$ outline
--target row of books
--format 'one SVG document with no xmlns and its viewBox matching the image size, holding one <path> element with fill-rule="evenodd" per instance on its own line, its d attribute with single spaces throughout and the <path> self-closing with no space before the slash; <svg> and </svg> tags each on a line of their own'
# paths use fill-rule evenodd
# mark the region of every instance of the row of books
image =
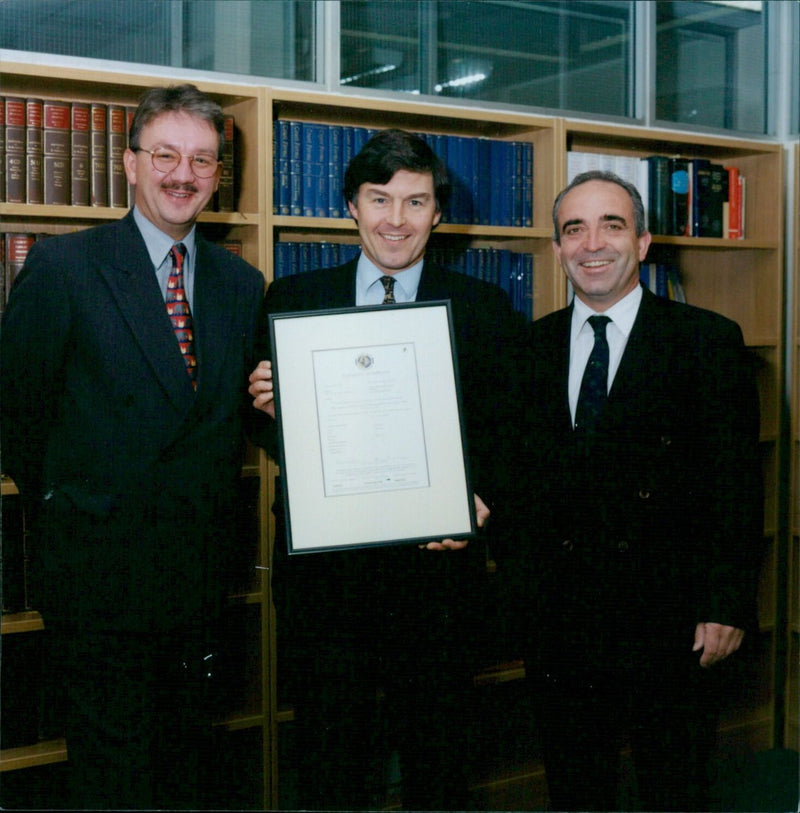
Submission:
<svg viewBox="0 0 800 813">
<path fill-rule="evenodd" d="M 568 180 L 583 172 L 593 170 L 611 171 L 636 186 L 642 197 L 647 213 L 648 230 L 653 234 L 734 239 L 743 239 L 745 235 L 745 178 L 741 175 L 738 167 L 719 164 L 707 159 L 657 155 L 640 158 L 635 156 L 580 152 L 568 152 Z"/>
<path fill-rule="evenodd" d="M 0 201 L 11 203 L 128 208 L 132 203 L 132 190 L 127 181 L 122 156 L 128 144 L 128 131 L 136 108 L 130 106 L 93 102 L 50 100 L 7 96 L 0 99 Z M 234 211 L 234 119 L 226 115 L 222 167 L 219 188 L 209 207 L 220 211 Z"/>
<path fill-rule="evenodd" d="M 47 233 L 0 232 L 0 313 L 4 310 L 15 278 L 23 266 L 29 250 L 35 241 L 52 236 Z M 234 239 L 229 239 L 218 243 L 233 253 L 242 256 L 242 242 Z"/>
<path fill-rule="evenodd" d="M 532 313 L 533 279 L 533 255 L 492 248 L 470 248 L 464 249 L 429 246 L 425 257 L 431 261 L 462 273 L 495 283 L 507 292 L 515 308 L 529 317 Z M 360 251 L 360 245 L 328 242 L 280 242 L 275 244 L 274 255 L 274 275 L 276 279 L 298 273 L 336 266 L 356 257 Z"/>
<path fill-rule="evenodd" d="M 531 227 L 533 220 L 533 147 L 529 142 L 419 133 L 448 167 L 452 188 L 451 200 L 443 216 L 444 223 Z M 273 213 L 277 215 L 331 218 L 348 217 L 342 190 L 344 173 L 351 159 L 378 129 L 283 120 L 277 120 L 273 129 L 274 155 Z"/>
<path fill-rule="evenodd" d="M 658 296 L 684 303 L 687 301 L 677 268 L 670 264 L 643 262 L 640 266 L 640 280 L 644 286 Z"/>
</svg>

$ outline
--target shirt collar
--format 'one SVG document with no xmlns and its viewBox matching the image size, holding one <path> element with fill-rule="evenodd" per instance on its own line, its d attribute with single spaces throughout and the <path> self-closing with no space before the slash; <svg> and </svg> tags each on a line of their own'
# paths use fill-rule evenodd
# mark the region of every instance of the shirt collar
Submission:
<svg viewBox="0 0 800 813">
<path fill-rule="evenodd" d="M 160 230 L 134 206 L 133 211 L 133 217 L 142 235 L 154 268 L 159 268 L 165 260 L 171 248 L 177 241 Z M 180 241 L 186 246 L 188 258 L 193 258 L 196 239 L 196 227 L 192 226 L 190 232 Z"/>
<path fill-rule="evenodd" d="M 423 267 L 424 259 L 414 265 L 392 275 L 395 280 L 395 295 L 399 301 L 415 302 Z M 361 297 L 365 295 L 367 290 L 372 284 L 385 275 L 362 251 L 359 257 L 357 268 L 356 282 L 357 294 Z M 401 290 L 399 297 L 397 291 L 398 285 Z"/>
<path fill-rule="evenodd" d="M 602 313 L 610 318 L 617 328 L 626 338 L 630 335 L 643 296 L 642 285 L 637 285 L 632 291 L 608 309 Z M 572 325 L 573 331 L 573 336 L 577 335 L 583 328 L 589 317 L 598 313 L 592 309 L 576 296 L 574 298 Z"/>
</svg>

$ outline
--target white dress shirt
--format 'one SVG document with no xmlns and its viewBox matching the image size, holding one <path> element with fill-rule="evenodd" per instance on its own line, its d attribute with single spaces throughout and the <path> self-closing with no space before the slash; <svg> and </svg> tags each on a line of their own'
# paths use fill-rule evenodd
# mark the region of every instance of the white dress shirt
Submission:
<svg viewBox="0 0 800 813">
<path fill-rule="evenodd" d="M 571 324 L 569 378 L 569 403 L 573 426 L 583 373 L 594 345 L 594 330 L 588 322 L 589 317 L 598 314 L 575 296 Z M 612 320 L 606 325 L 606 335 L 609 347 L 609 364 L 608 391 L 610 391 L 638 311 L 643 296 L 641 286 L 637 285 L 634 290 L 601 314 L 607 316 Z"/>
</svg>

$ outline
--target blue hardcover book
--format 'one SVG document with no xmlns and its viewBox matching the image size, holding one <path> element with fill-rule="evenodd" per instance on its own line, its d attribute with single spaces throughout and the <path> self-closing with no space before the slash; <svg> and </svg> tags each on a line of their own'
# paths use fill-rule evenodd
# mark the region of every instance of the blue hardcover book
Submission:
<svg viewBox="0 0 800 813">
<path fill-rule="evenodd" d="M 303 212 L 303 172 L 302 123 L 298 121 L 288 121 L 290 146 L 289 159 L 290 181 L 290 209 L 289 214 L 293 216 L 301 216 Z"/>
<path fill-rule="evenodd" d="M 534 177 L 534 157 L 533 144 L 529 142 L 522 142 L 523 159 L 522 192 L 522 214 L 524 227 L 532 227 L 533 223 L 533 199 Z"/>
<path fill-rule="evenodd" d="M 273 214 L 280 215 L 290 215 L 290 198 L 289 123 L 285 120 L 278 120 L 274 122 L 273 133 Z"/>
<path fill-rule="evenodd" d="M 327 216 L 333 218 L 341 218 L 345 216 L 343 195 L 342 142 L 343 138 L 342 127 L 337 125 L 329 125 L 327 129 L 327 192 L 328 196 L 327 205 Z"/>
<path fill-rule="evenodd" d="M 504 211 L 506 207 L 506 196 L 511 186 L 511 176 L 509 168 L 505 164 L 504 150 L 506 143 L 499 140 L 490 140 L 489 145 L 489 158 L 488 167 L 481 162 L 481 173 L 486 179 L 486 185 L 488 193 L 489 209 L 488 223 L 492 225 L 510 225 L 510 216 L 508 224 L 504 222 Z"/>
<path fill-rule="evenodd" d="M 304 123 L 302 127 L 303 157 L 303 217 L 327 217 L 327 179 L 328 175 L 327 158 L 327 125 L 312 123 Z"/>
<path fill-rule="evenodd" d="M 286 242 L 276 242 L 274 248 L 274 278 L 279 279 L 283 277 L 288 276 L 293 272 L 293 244 Z"/>
</svg>

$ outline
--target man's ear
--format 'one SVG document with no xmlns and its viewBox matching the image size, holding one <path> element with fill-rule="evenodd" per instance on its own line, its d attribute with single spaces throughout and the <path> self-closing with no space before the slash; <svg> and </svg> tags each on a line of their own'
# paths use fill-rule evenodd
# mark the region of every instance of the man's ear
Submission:
<svg viewBox="0 0 800 813">
<path fill-rule="evenodd" d="M 347 203 L 348 210 L 350 214 L 354 221 L 358 222 L 358 211 L 356 205 L 352 201 L 348 200 Z"/>
</svg>

